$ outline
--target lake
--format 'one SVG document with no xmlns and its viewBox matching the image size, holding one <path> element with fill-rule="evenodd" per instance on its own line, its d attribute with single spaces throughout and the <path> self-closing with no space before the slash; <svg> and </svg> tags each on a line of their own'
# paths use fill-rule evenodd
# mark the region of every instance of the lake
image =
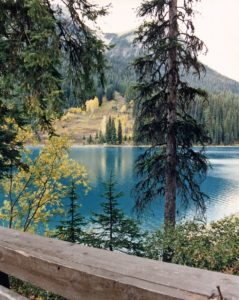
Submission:
<svg viewBox="0 0 239 300">
<path fill-rule="evenodd" d="M 81 212 L 85 217 L 89 217 L 92 211 L 97 212 L 101 211 L 100 204 L 102 200 L 101 196 L 103 193 L 103 183 L 112 171 L 115 175 L 117 179 L 117 191 L 121 191 L 125 194 L 119 201 L 121 206 L 127 215 L 133 216 L 132 209 L 134 205 L 134 200 L 131 195 L 131 191 L 137 181 L 134 169 L 134 163 L 139 155 L 145 149 L 132 147 L 86 147 L 72 148 L 70 154 L 71 158 L 83 164 L 87 168 L 89 175 L 92 190 L 81 200 L 82 205 Z M 239 211 L 239 147 L 208 147 L 207 154 L 210 160 L 212 168 L 209 172 L 206 180 L 202 185 L 202 189 L 210 198 L 206 203 L 207 209 L 206 216 L 207 222 L 223 218 Z M 149 229 L 157 228 L 163 223 L 163 202 L 158 199 L 152 206 L 141 218 L 143 227 Z M 192 219 L 195 214 L 195 209 L 191 205 L 187 210 L 180 205 L 179 199 L 177 206 L 178 213 L 177 218 L 180 220 L 185 219 Z"/>
</svg>

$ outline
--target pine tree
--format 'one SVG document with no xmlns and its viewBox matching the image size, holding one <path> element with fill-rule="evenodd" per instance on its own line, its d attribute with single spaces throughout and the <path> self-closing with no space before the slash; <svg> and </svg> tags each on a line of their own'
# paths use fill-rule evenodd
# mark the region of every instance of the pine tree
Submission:
<svg viewBox="0 0 239 300">
<path fill-rule="evenodd" d="M 68 210 L 66 214 L 66 220 L 62 221 L 60 225 L 56 227 L 56 232 L 54 236 L 62 240 L 74 243 L 82 243 L 84 240 L 84 232 L 83 228 L 86 224 L 84 217 L 79 214 L 80 205 L 78 203 L 77 186 L 73 179 L 71 183 L 68 196 L 70 201 L 68 206 L 69 206 Z"/>
<path fill-rule="evenodd" d="M 99 144 L 104 144 L 105 142 L 105 138 L 101 130 L 100 129 L 99 136 Z"/>
<path fill-rule="evenodd" d="M 102 213 L 93 213 L 91 221 L 93 227 L 86 240 L 86 244 L 94 247 L 106 249 L 112 251 L 116 250 L 130 254 L 141 256 L 143 253 L 144 248 L 143 245 L 144 234 L 142 234 L 140 229 L 138 223 L 132 219 L 126 217 L 121 209 L 119 208 L 118 199 L 123 196 L 122 192 L 117 193 L 115 190 L 116 183 L 114 177 L 111 173 L 107 182 L 104 184 L 105 188 L 105 192 L 103 196 L 105 200 L 101 205 L 102 209 Z"/>
<path fill-rule="evenodd" d="M 6 106 L 8 105 L 3 104 L 0 99 L 0 179 L 10 173 L 12 168 L 21 167 L 26 167 L 22 161 L 20 153 L 20 150 L 23 146 L 22 142 L 16 139 L 17 135 L 17 130 L 13 123 L 6 121 L 17 116 L 15 116 L 16 111 L 13 111 Z M 21 116 L 18 116 L 18 124 L 24 125 L 24 118 L 21 118 Z"/>
<path fill-rule="evenodd" d="M 152 145 L 139 159 L 137 163 L 138 174 L 142 177 L 136 188 L 136 206 L 139 211 L 144 210 L 156 197 L 164 197 L 165 205 L 164 215 L 165 225 L 174 226 L 176 221 L 176 197 L 179 193 L 184 204 L 193 201 L 201 213 L 205 212 L 204 194 L 200 190 L 200 182 L 206 176 L 207 168 L 207 161 L 204 151 L 204 143 L 209 140 L 202 124 L 197 123 L 188 112 L 189 105 L 194 102 L 197 96 L 207 98 L 206 92 L 189 86 L 184 77 L 190 70 L 199 76 L 204 69 L 197 59 L 198 53 L 204 49 L 204 44 L 194 34 L 194 27 L 192 21 L 194 0 L 186 0 L 179 6 L 177 0 L 164 0 L 160 1 L 150 0 L 142 3 L 139 9 L 139 16 L 151 19 L 144 22 L 137 32 L 136 42 L 141 44 L 144 55 L 135 61 L 135 68 L 138 75 L 138 89 L 140 97 L 137 105 L 136 134 L 137 138 L 146 141 Z M 194 144 L 202 145 L 201 151 L 196 151 L 192 148 Z"/>
<path fill-rule="evenodd" d="M 74 0 L 58 1 L 57 7 L 53 0 L 18 1 L 6 0 L 0 2 L 0 104 L 1 118 L 12 117 L 18 125 L 22 125 L 22 119 L 32 125 L 36 130 L 41 129 L 53 134 L 52 120 L 60 115 L 67 99 L 64 90 L 64 86 L 71 82 L 72 93 L 80 99 L 81 103 L 85 100 L 85 95 L 91 92 L 97 77 L 103 85 L 104 79 L 104 69 L 105 61 L 104 52 L 107 48 L 90 27 L 87 21 L 96 21 L 97 17 L 105 14 L 106 10 L 91 3 L 87 0 Z M 4 141 L 0 146 L 0 164 L 3 165 L 8 160 L 10 151 L 4 151 Z M 5 139 L 10 143 L 8 134 Z M 17 146 L 14 150 L 17 156 Z M 13 142 L 14 133 L 10 141 Z"/>
<path fill-rule="evenodd" d="M 97 130 L 95 137 L 95 139 L 97 142 L 99 138 L 99 134 Z"/>
<path fill-rule="evenodd" d="M 123 140 L 122 125 L 120 120 L 119 119 L 118 126 L 118 143 L 121 144 L 122 144 Z"/>
<path fill-rule="evenodd" d="M 117 142 L 117 136 L 115 123 L 114 119 L 112 119 L 111 124 L 111 144 L 115 145 Z"/>
<path fill-rule="evenodd" d="M 112 121 L 111 116 L 110 116 L 108 121 L 106 125 L 106 130 L 105 139 L 107 144 L 111 144 L 112 140 Z"/>
<path fill-rule="evenodd" d="M 93 144 L 93 139 L 91 133 L 87 140 L 88 145 L 89 144 Z"/>
</svg>

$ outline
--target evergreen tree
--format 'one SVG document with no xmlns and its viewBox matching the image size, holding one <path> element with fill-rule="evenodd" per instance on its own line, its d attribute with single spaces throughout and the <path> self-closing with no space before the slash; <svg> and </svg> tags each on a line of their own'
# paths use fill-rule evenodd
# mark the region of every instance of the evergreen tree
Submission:
<svg viewBox="0 0 239 300">
<path fill-rule="evenodd" d="M 95 139 L 97 142 L 99 138 L 99 134 L 97 130 L 95 137 Z"/>
<path fill-rule="evenodd" d="M 83 102 L 86 94 L 93 88 L 97 75 L 102 84 L 104 80 L 103 70 L 105 63 L 104 52 L 106 48 L 104 44 L 89 27 L 87 21 L 96 21 L 97 17 L 105 14 L 106 10 L 85 0 L 74 0 L 58 1 L 57 5 L 51 0 L 20 1 L 6 0 L 0 2 L 0 102 L 1 118 L 11 116 L 19 126 L 23 124 L 19 116 L 37 129 L 46 130 L 53 135 L 52 120 L 62 112 L 62 108 L 67 100 L 64 91 L 64 85 L 70 81 L 72 92 Z M 9 159 L 8 155 L 12 151 L 5 151 L 3 142 L 0 146 L 0 158 L 2 166 Z M 8 134 L 6 138 L 10 143 Z M 13 143 L 14 134 L 11 139 Z M 17 152 L 17 147 L 13 150 Z"/>
<path fill-rule="evenodd" d="M 137 105 L 136 131 L 139 137 L 153 145 L 138 159 L 137 168 L 141 180 L 136 187 L 136 206 L 139 211 L 144 210 L 156 197 L 164 197 L 165 203 L 164 217 L 166 225 L 174 226 L 176 221 L 176 196 L 179 192 L 184 204 L 193 201 L 202 214 L 205 210 L 204 195 L 200 190 L 200 182 L 206 176 L 207 168 L 207 162 L 203 145 L 209 140 L 202 124 L 197 123 L 195 119 L 188 112 L 189 105 L 198 97 L 207 98 L 206 92 L 189 86 L 184 75 L 193 72 L 199 76 L 204 69 L 197 59 L 198 53 L 204 49 L 204 44 L 194 34 L 194 27 L 192 21 L 193 13 L 193 5 L 197 0 L 185 0 L 179 6 L 177 0 L 164 0 L 160 1 L 150 0 L 143 2 L 139 10 L 139 16 L 151 19 L 138 28 L 135 42 L 142 44 L 143 56 L 138 58 L 134 63 L 138 78 L 137 88 L 140 96 Z M 196 151 L 192 148 L 194 144 L 202 145 L 201 151 Z"/>
<path fill-rule="evenodd" d="M 88 145 L 89 144 L 93 144 L 93 139 L 91 133 L 87 140 Z"/>
<path fill-rule="evenodd" d="M 22 142 L 16 139 L 17 135 L 17 130 L 13 123 L 7 121 L 10 119 L 15 117 L 16 111 L 13 111 L 6 106 L 8 105 L 3 104 L 0 99 L 0 179 L 5 176 L 11 173 L 11 169 L 14 167 L 25 167 L 21 159 L 20 150 L 23 147 Z M 18 124 L 24 125 L 24 119 L 21 118 L 21 116 L 18 116 Z"/>
<path fill-rule="evenodd" d="M 87 244 L 94 247 L 106 249 L 112 251 L 116 250 L 130 254 L 141 256 L 143 253 L 143 242 L 144 236 L 141 232 L 138 223 L 132 219 L 126 217 L 121 209 L 119 208 L 118 199 L 123 196 L 122 192 L 118 193 L 115 191 L 115 187 L 116 183 L 114 177 L 111 172 L 108 181 L 104 184 L 105 188 L 105 192 L 102 196 L 106 199 L 101 205 L 102 209 L 102 213 L 93 213 L 91 220 L 93 227 L 87 238 L 86 243 Z"/>
<path fill-rule="evenodd" d="M 48 0 L 20 1 L 5 0 L 0 2 L 0 121 L 0 125 L 4 124 L 9 117 L 14 120 L 17 125 L 22 126 L 22 118 L 36 129 L 46 130 L 53 135 L 52 119 L 61 113 L 65 98 L 63 97 L 64 83 L 71 81 L 72 92 L 83 101 L 85 93 L 91 90 L 97 76 L 102 84 L 104 80 L 103 68 L 105 64 L 104 52 L 106 48 L 104 44 L 89 27 L 85 21 L 96 21 L 97 17 L 106 13 L 105 9 L 100 8 L 86 0 L 70 0 L 58 1 L 57 5 L 52 1 Z M 15 141 L 16 133 L 13 124 L 7 124 L 7 131 L 5 126 L 1 129 L 0 148 L 0 177 L 6 176 L 6 172 L 21 164 L 20 149 L 23 143 Z"/>
<path fill-rule="evenodd" d="M 61 221 L 60 225 L 56 227 L 56 232 L 54 236 L 62 240 L 74 243 L 82 243 L 84 240 L 84 232 L 82 229 L 86 224 L 84 217 L 80 215 L 78 211 L 79 211 L 80 206 L 78 203 L 77 186 L 73 179 L 71 183 L 68 196 L 70 201 L 69 202 L 69 207 L 66 216 L 67 220 Z"/>
<path fill-rule="evenodd" d="M 122 144 L 123 140 L 122 125 L 120 120 L 119 119 L 118 128 L 118 143 L 121 144 Z"/>
<path fill-rule="evenodd" d="M 105 142 L 105 138 L 101 130 L 100 129 L 99 136 L 99 144 L 104 144 Z"/>
<path fill-rule="evenodd" d="M 106 130 L 105 139 L 107 144 L 111 144 L 112 138 L 112 121 L 111 116 L 110 116 L 108 121 L 106 125 Z"/>
<path fill-rule="evenodd" d="M 112 119 L 111 124 L 111 144 L 115 145 L 117 143 L 117 139 L 116 128 L 114 119 Z"/>
<path fill-rule="evenodd" d="M 87 93 L 92 90 L 97 76 L 102 84 L 104 80 L 103 70 L 105 63 L 104 52 L 106 48 L 104 44 L 89 27 L 88 21 L 96 21 L 97 17 L 106 13 L 105 9 L 99 7 L 86 0 L 61 0 L 57 2 L 49 0 L 21 1 L 5 0 L 0 2 L 0 125 L 4 124 L 9 116 L 14 119 L 17 125 L 22 126 L 22 121 L 19 116 L 36 129 L 47 130 L 51 135 L 54 133 L 51 120 L 61 113 L 66 98 L 64 94 L 64 84 L 71 83 L 71 92 L 83 102 Z M 9 130 L 1 129 L 0 148 L 0 177 L 13 167 L 21 163 L 19 149 L 22 145 L 21 141 L 17 143 L 15 141 L 16 133 L 13 125 L 7 125 Z"/>
<path fill-rule="evenodd" d="M 106 130 L 105 139 L 107 144 L 111 144 L 115 145 L 117 142 L 117 136 L 115 123 L 114 119 L 110 118 L 112 117 L 110 116 L 108 121 L 106 125 Z"/>
</svg>

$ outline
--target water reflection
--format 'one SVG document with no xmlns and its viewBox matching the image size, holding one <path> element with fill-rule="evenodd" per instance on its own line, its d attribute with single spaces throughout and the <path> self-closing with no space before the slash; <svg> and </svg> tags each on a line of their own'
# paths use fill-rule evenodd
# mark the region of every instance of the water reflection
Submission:
<svg viewBox="0 0 239 300">
<path fill-rule="evenodd" d="M 91 212 L 100 210 L 100 203 L 102 200 L 101 196 L 103 192 L 102 182 L 106 180 L 111 170 L 115 174 L 118 184 L 118 190 L 124 192 L 124 196 L 120 201 L 120 205 L 128 215 L 132 215 L 132 209 L 134 205 L 134 201 L 131 196 L 131 191 L 137 181 L 134 171 L 134 162 L 144 149 L 128 147 L 124 148 L 118 147 L 83 147 L 81 148 L 73 148 L 71 151 L 71 157 L 85 165 L 89 173 L 92 189 L 86 197 L 82 200 L 83 204 L 82 211 L 85 216 L 90 216 Z M 239 147 L 212 147 L 207 150 L 208 156 L 212 165 L 212 167 L 206 180 L 202 185 L 202 190 L 211 197 L 207 202 L 207 221 L 216 220 L 239 211 Z M 160 226 L 163 220 L 163 201 L 159 199 L 151 205 L 151 211 L 144 214 L 142 218 L 145 227 L 152 228 Z M 195 208 L 192 204 L 186 208 L 182 206 L 179 198 L 177 200 L 178 219 L 187 218 L 192 218 L 195 214 Z"/>
</svg>

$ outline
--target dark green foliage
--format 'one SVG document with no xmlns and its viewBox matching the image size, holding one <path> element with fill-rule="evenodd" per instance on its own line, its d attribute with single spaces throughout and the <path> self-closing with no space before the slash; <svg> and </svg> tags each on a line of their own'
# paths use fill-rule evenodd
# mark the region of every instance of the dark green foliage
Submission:
<svg viewBox="0 0 239 300">
<path fill-rule="evenodd" d="M 111 144 L 115 144 L 117 143 L 117 139 L 116 128 L 114 119 L 112 119 L 111 124 Z"/>
<path fill-rule="evenodd" d="M 106 125 L 106 129 L 105 138 L 107 144 L 110 144 L 111 143 L 112 131 L 112 121 L 111 116 L 110 116 L 108 121 Z"/>
<path fill-rule="evenodd" d="M 119 91 L 122 95 L 126 97 L 126 100 L 132 100 L 137 98 L 137 94 L 133 87 L 135 84 L 136 76 L 131 64 L 138 55 L 141 50 L 141 45 L 133 45 L 134 31 L 121 35 L 111 33 L 105 35 L 107 39 L 111 41 L 114 46 L 111 50 L 107 52 L 107 57 L 112 68 L 109 68 L 106 73 L 107 80 L 106 89 L 111 88 L 111 95 L 108 100 L 112 99 L 115 91 Z M 192 72 L 185 76 L 186 80 L 191 86 L 204 89 L 209 93 L 225 93 L 229 91 L 239 96 L 239 83 L 220 74 L 205 65 L 206 71 L 206 75 L 199 78 L 195 77 Z"/>
<path fill-rule="evenodd" d="M 1 125 L 4 121 L 4 117 L 10 115 L 15 119 L 16 123 L 20 126 L 19 116 L 26 120 L 36 130 L 40 129 L 47 130 L 50 134 L 54 134 L 51 124 L 53 119 L 60 115 L 68 97 L 64 93 L 64 85 L 69 85 L 71 94 L 75 96 L 82 102 L 86 99 L 84 95 L 88 93 L 96 83 L 96 77 L 102 84 L 104 80 L 103 70 L 105 65 L 104 51 L 107 47 L 86 24 L 87 20 L 95 22 L 97 17 L 106 13 L 105 9 L 92 4 L 88 0 L 58 1 L 57 6 L 50 0 L 43 1 L 39 0 L 30 1 L 24 0 L 19 1 L 11 0 L 2 0 L 0 4 L 0 91 Z M 15 133 L 11 128 L 7 136 L 5 132 L 1 134 L 0 159 L 2 165 L 14 156 L 18 159 L 17 146 L 6 152 L 6 144 L 14 143 Z"/>
<path fill-rule="evenodd" d="M 55 30 L 56 22 L 51 14 L 47 5 L 43 5 L 40 1 L 15 1 L 8 0 L 1 1 L 0 8 L 1 29 L 0 30 L 0 70 L 1 96 L 2 100 L 13 105 L 18 108 L 29 117 L 40 123 L 43 128 L 50 128 L 50 123 L 53 116 L 52 111 L 59 112 L 59 108 L 62 102 L 61 85 L 61 76 L 58 70 L 60 65 L 60 49 L 59 47 L 60 39 Z"/>
<path fill-rule="evenodd" d="M 115 145 L 117 142 L 117 137 L 115 123 L 114 119 L 110 118 L 112 117 L 110 116 L 108 121 L 106 125 L 106 130 L 105 139 L 107 144 L 111 144 Z"/>
<path fill-rule="evenodd" d="M 9 170 L 14 166 L 16 167 L 23 166 L 19 150 L 23 147 L 21 142 L 16 140 L 17 131 L 13 123 L 7 121 L 7 119 L 16 117 L 16 112 L 10 109 L 4 104 L 0 101 L 0 178 L 8 173 Z M 24 125 L 24 121 L 18 116 L 18 124 Z"/>
<path fill-rule="evenodd" d="M 135 77 L 135 74 L 131 64 L 135 56 L 135 52 L 133 44 L 128 39 L 132 40 L 132 33 L 128 33 L 130 34 L 125 34 L 119 37 L 115 34 L 106 34 L 106 38 L 110 40 L 111 44 L 114 45 L 107 53 L 107 57 L 110 63 L 110 67 L 106 73 L 106 86 L 105 90 L 106 96 L 108 100 L 112 100 L 114 97 L 114 93 L 117 92 L 124 96 L 126 92 L 129 93 L 129 86 L 131 86 L 132 81 Z"/>
<path fill-rule="evenodd" d="M 193 75 L 192 72 L 185 76 L 185 81 L 187 81 L 190 86 L 205 89 L 209 94 L 209 101 L 205 103 L 203 101 L 197 100 L 191 104 L 190 114 L 200 123 L 204 121 L 213 144 L 229 144 L 238 143 L 238 139 L 239 129 L 238 131 L 239 122 L 237 117 L 239 98 L 239 83 L 224 76 L 218 73 L 206 66 L 206 74 L 204 74 L 199 78 Z M 112 41 L 115 46 L 106 54 L 112 67 L 106 71 L 107 82 L 106 85 L 106 90 L 111 89 L 111 96 L 108 97 L 108 100 L 112 99 L 115 91 L 119 89 L 119 83 L 124 83 L 121 85 L 126 87 L 121 93 L 126 99 L 126 101 L 134 100 L 138 98 L 137 91 L 134 89 L 136 77 L 134 71 L 130 66 L 132 62 L 136 57 L 139 51 L 140 45 L 133 47 L 132 42 L 134 36 L 133 31 L 124 35 L 106 34 L 106 38 Z M 140 142 L 144 144 L 148 142 L 141 139 Z"/>
<path fill-rule="evenodd" d="M 99 144 L 104 144 L 106 141 L 104 136 L 101 130 L 100 129 L 99 136 L 99 140 L 98 138 Z"/>
<path fill-rule="evenodd" d="M 238 260 L 239 254 L 239 218 L 226 218 L 220 221 L 214 222 L 207 226 L 199 223 L 188 223 L 176 226 L 176 228 L 170 228 L 167 233 L 162 231 L 158 231 L 149 236 L 146 248 L 146 256 L 153 259 L 162 259 L 163 251 L 166 247 L 170 247 L 172 251 L 172 262 L 174 263 L 221 272 L 225 272 L 239 275 L 239 264 Z"/>
<path fill-rule="evenodd" d="M 86 224 L 84 217 L 82 217 L 79 213 L 80 206 L 78 203 L 77 186 L 76 184 L 73 180 L 69 188 L 68 200 L 69 198 L 68 210 L 66 213 L 66 220 L 62 221 L 60 225 L 56 227 L 56 231 L 54 235 L 56 237 L 62 240 L 74 243 L 82 243 L 84 240 L 84 232 L 82 229 Z"/>
<path fill-rule="evenodd" d="M 144 1 L 139 10 L 139 17 L 150 17 L 151 21 L 143 23 L 136 33 L 135 43 L 139 43 L 142 47 L 143 55 L 137 59 L 134 64 L 138 79 L 137 88 L 140 94 L 137 100 L 136 131 L 136 141 L 144 141 L 152 145 L 137 161 L 137 169 L 140 181 L 135 190 L 137 211 L 141 211 L 150 205 L 155 198 L 166 197 L 165 208 L 170 204 L 171 208 L 165 211 L 169 219 L 165 216 L 165 221 L 174 224 L 176 211 L 175 202 L 176 195 L 181 194 L 181 198 L 186 205 L 188 201 L 193 201 L 202 214 L 205 210 L 204 197 L 200 190 L 200 183 L 205 178 L 207 170 L 207 159 L 204 153 L 204 145 L 209 139 L 202 123 L 198 123 L 190 114 L 188 109 L 198 96 L 204 99 L 208 96 L 205 91 L 190 86 L 183 75 L 192 72 L 199 76 L 204 69 L 197 59 L 197 54 L 204 50 L 204 44 L 194 34 L 194 29 L 191 19 L 193 15 L 192 5 L 194 1 L 184 1 L 182 7 L 178 8 L 184 26 L 177 26 L 177 17 L 173 21 L 173 26 L 176 37 L 168 37 L 169 25 L 168 10 L 173 1 Z M 173 202 L 169 203 L 166 194 L 171 190 L 171 186 L 167 185 L 166 177 L 169 181 L 170 176 L 175 178 L 176 189 Z M 175 95 L 173 107 L 169 91 L 169 82 L 173 83 Z M 192 147 L 196 144 L 202 145 L 201 151 L 195 151 Z M 175 114 L 174 120 L 172 116 L 174 110 Z M 173 155 L 168 151 L 173 149 Z M 175 144 L 168 144 L 173 140 Z M 172 60 L 172 51 L 175 56 Z"/>
<path fill-rule="evenodd" d="M 93 139 L 91 133 L 87 140 L 88 145 L 89 144 L 93 144 Z"/>
<path fill-rule="evenodd" d="M 102 213 L 93 213 L 91 221 L 93 227 L 88 235 L 87 241 L 86 239 L 86 244 L 94 247 L 106 249 L 113 251 L 115 250 L 134 255 L 142 256 L 144 247 L 143 243 L 145 236 L 141 231 L 139 225 L 135 220 L 128 218 L 124 215 L 123 210 L 119 208 L 118 199 L 123 196 L 122 192 L 118 193 L 115 191 L 115 187 L 116 183 L 112 174 L 111 174 L 108 180 L 105 184 L 105 192 L 103 196 L 105 200 L 101 205 L 102 209 Z"/>
<path fill-rule="evenodd" d="M 121 144 L 122 144 L 123 140 L 122 125 L 120 120 L 119 119 L 118 128 L 118 133 L 117 131 L 118 139 L 118 143 Z"/>
<path fill-rule="evenodd" d="M 210 95 L 209 99 L 207 104 L 203 103 L 200 99 L 197 99 L 194 104 L 190 108 L 190 114 L 201 123 L 205 123 L 205 125 L 208 129 L 208 133 L 211 139 L 212 144 L 220 145 L 221 144 L 226 145 L 236 143 L 238 143 L 239 139 L 239 97 L 228 92 L 226 93 L 222 93 Z"/>
</svg>

